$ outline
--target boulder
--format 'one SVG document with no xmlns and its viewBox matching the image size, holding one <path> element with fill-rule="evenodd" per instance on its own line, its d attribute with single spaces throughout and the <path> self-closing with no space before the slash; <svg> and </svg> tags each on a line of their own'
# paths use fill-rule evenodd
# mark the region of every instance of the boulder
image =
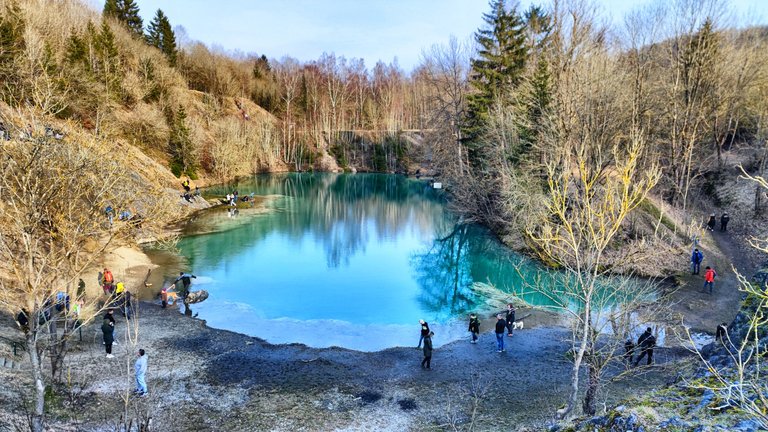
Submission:
<svg viewBox="0 0 768 432">
<path fill-rule="evenodd" d="M 198 291 L 190 292 L 187 296 L 185 300 L 184 299 L 185 304 L 192 304 L 199 303 L 207 299 L 209 295 L 207 291 L 203 290 Z"/>
</svg>

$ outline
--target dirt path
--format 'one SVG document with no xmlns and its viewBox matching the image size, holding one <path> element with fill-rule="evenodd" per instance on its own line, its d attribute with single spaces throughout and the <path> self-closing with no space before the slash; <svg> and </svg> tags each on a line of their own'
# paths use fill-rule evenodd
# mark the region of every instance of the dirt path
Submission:
<svg viewBox="0 0 768 432">
<path fill-rule="evenodd" d="M 698 247 L 705 255 L 699 275 L 691 275 L 689 271 L 684 271 L 679 278 L 681 283 L 678 290 L 672 295 L 673 309 L 685 317 L 683 321 L 693 331 L 714 334 L 717 325 L 723 322 L 730 323 L 738 312 L 743 294 L 739 290 L 739 284 L 733 266 L 741 273 L 745 275 L 751 275 L 755 268 L 755 264 L 751 263 L 744 252 L 743 240 L 730 232 L 721 232 L 717 230 L 713 232 L 708 231 L 703 234 Z M 703 290 L 705 266 L 712 266 L 718 272 L 712 296 Z"/>
</svg>

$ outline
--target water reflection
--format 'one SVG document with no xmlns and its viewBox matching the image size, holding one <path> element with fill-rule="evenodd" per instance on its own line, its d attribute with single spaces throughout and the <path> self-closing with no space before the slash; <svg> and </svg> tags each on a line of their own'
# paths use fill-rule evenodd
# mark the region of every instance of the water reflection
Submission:
<svg viewBox="0 0 768 432">
<path fill-rule="evenodd" d="M 185 228 L 186 235 L 178 245 L 189 266 L 198 276 L 199 288 L 209 290 L 210 298 L 194 308 L 210 325 L 256 335 L 274 342 L 302 342 L 314 346 L 341 345 L 357 349 L 378 349 L 393 345 L 411 345 L 418 318 L 442 325 L 441 336 L 464 335 L 464 317 L 486 300 L 472 290 L 472 282 L 488 282 L 537 304 L 547 304 L 546 296 L 521 292 L 522 278 L 537 268 L 504 248 L 485 228 L 460 223 L 445 208 L 443 197 L 425 183 L 398 176 L 366 174 L 286 174 L 258 176 L 229 186 L 210 189 L 207 194 L 223 196 L 236 189 L 241 197 L 254 193 L 257 201 L 240 206 L 236 215 L 221 206 L 202 213 Z M 303 324 L 313 327 L 311 332 L 294 331 Z M 449 341 L 438 337 L 437 344 Z"/>
</svg>

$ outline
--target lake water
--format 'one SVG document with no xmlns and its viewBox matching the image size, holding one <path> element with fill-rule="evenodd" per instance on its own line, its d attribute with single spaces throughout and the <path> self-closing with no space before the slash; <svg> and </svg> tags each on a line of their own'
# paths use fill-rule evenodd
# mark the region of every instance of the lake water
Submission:
<svg viewBox="0 0 768 432">
<path fill-rule="evenodd" d="M 468 335 L 465 320 L 470 311 L 487 308 L 485 297 L 473 291 L 472 282 L 489 282 L 508 292 L 520 285 L 520 278 L 535 268 L 502 246 L 487 230 L 479 226 L 462 224 L 447 210 L 442 192 L 431 189 L 426 182 L 393 175 L 369 174 L 288 174 L 260 175 L 234 185 L 206 190 L 210 196 L 220 196 L 237 189 L 241 197 L 252 193 L 257 197 L 255 204 L 240 203 L 238 215 L 223 206 L 200 213 L 185 229 L 186 234 L 177 245 L 185 262 L 179 267 L 196 275 L 192 289 L 206 289 L 211 297 L 192 309 L 211 326 L 256 336 L 273 343 L 302 343 L 315 347 L 339 346 L 368 352 L 395 346 L 415 346 L 418 341 L 419 319 L 426 319 L 436 334 L 434 341 L 437 346 Z M 542 295 L 529 294 L 524 299 L 537 304 L 548 303 Z"/>
</svg>

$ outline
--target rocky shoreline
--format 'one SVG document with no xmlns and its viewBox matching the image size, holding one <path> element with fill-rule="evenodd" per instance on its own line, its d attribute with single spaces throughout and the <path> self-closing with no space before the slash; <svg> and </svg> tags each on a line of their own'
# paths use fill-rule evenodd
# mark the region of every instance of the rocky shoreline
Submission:
<svg viewBox="0 0 768 432">
<path fill-rule="evenodd" d="M 68 363 L 71 379 L 79 384 L 71 401 L 66 398 L 52 400 L 50 415 L 53 431 L 111 429 L 125 411 L 124 398 L 132 388 L 133 352 L 142 347 L 149 355 L 148 383 L 151 396 L 132 402 L 130 413 L 153 418 L 153 430 L 179 431 L 262 430 L 424 430 L 450 428 L 450 424 L 467 425 L 474 420 L 476 430 L 496 430 L 514 425 L 541 431 L 567 393 L 570 363 L 565 357 L 570 331 L 560 327 L 541 327 L 523 330 L 508 339 L 508 352 L 497 354 L 494 335 L 485 331 L 475 346 L 466 340 L 456 341 L 435 350 L 431 372 L 420 369 L 421 351 L 407 346 L 369 353 L 338 348 L 316 349 L 297 344 L 273 345 L 256 338 L 207 327 L 204 321 L 184 316 L 173 308 L 161 309 L 157 303 L 142 302 L 138 311 L 138 340 L 131 340 L 126 330 L 132 326 L 118 316 L 116 359 L 105 360 L 97 326 L 92 324 L 83 329 L 83 341 L 75 341 Z M 605 403 L 609 404 L 668 382 L 675 373 L 672 364 L 686 353 L 673 350 L 658 355 L 661 365 L 650 370 L 641 381 L 619 381 L 608 386 Z M 24 422 L 18 410 L 24 403 L 9 386 L 0 393 L 0 405 L 6 407 L 0 421 L 2 432 Z M 0 369 L 0 376 L 6 382 L 27 382 L 27 371 Z"/>
</svg>

